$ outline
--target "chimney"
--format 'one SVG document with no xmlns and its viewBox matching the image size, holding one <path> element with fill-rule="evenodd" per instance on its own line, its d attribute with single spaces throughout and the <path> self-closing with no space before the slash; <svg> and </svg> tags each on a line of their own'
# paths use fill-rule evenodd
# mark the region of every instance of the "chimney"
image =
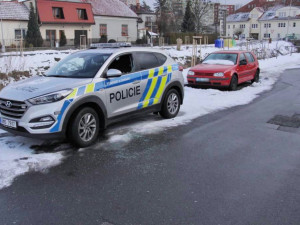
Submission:
<svg viewBox="0 0 300 225">
<path fill-rule="evenodd" d="M 140 11 L 140 1 L 138 0 L 136 0 L 136 5 L 137 11 Z"/>
</svg>

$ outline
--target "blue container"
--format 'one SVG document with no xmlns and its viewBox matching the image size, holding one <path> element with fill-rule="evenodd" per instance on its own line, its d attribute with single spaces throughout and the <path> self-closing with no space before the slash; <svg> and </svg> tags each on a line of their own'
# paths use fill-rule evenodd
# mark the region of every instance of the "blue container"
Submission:
<svg viewBox="0 0 300 225">
<path fill-rule="evenodd" d="M 224 44 L 224 40 L 222 39 L 219 39 L 215 40 L 215 47 L 218 48 L 223 48 Z"/>
</svg>

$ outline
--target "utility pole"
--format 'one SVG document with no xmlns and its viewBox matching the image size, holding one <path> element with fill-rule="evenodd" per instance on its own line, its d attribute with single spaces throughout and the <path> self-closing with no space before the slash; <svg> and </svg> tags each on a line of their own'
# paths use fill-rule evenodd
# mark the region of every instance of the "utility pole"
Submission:
<svg viewBox="0 0 300 225">
<path fill-rule="evenodd" d="M 5 43 L 3 31 L 3 21 L 1 17 L 1 27 L 2 41 L 2 49 L 1 49 L 3 53 L 6 51 L 5 48 Z"/>
<path fill-rule="evenodd" d="M 153 42 L 152 37 L 153 33 L 152 26 L 152 15 L 150 18 L 151 28 L 151 32 L 150 36 L 151 42 L 151 47 L 153 47 Z"/>
</svg>

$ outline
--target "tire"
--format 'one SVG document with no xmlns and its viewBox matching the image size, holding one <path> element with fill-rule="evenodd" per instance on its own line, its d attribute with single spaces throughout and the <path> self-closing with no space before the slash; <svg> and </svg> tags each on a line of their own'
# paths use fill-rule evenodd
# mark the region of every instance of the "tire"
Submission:
<svg viewBox="0 0 300 225">
<path fill-rule="evenodd" d="M 77 147 L 87 147 L 93 144 L 97 139 L 99 132 L 99 117 L 97 113 L 94 109 L 89 107 L 87 107 L 80 109 L 74 116 L 74 118 L 70 121 L 68 129 L 68 138 L 70 139 L 71 143 Z"/>
<path fill-rule="evenodd" d="M 251 80 L 251 83 L 255 83 L 253 82 L 258 83 L 259 81 L 259 70 L 257 70 L 255 74 L 254 79 Z"/>
<path fill-rule="evenodd" d="M 238 83 L 238 79 L 236 75 L 233 75 L 231 79 L 231 81 L 229 87 L 230 92 L 231 91 L 235 91 L 237 89 Z"/>
<path fill-rule="evenodd" d="M 161 109 L 160 114 L 163 118 L 168 119 L 176 117 L 180 109 L 180 105 L 181 99 L 179 94 L 177 90 L 173 89 L 170 89 L 167 93 L 163 101 L 163 104 Z"/>
</svg>

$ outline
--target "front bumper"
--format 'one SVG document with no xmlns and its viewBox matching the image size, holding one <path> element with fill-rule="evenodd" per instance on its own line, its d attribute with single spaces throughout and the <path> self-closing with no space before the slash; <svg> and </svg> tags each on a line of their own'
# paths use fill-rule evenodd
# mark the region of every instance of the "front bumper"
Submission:
<svg viewBox="0 0 300 225">
<path fill-rule="evenodd" d="M 61 132 L 51 133 L 36 133 L 34 134 L 30 133 L 25 129 L 21 127 L 19 127 L 16 129 L 9 128 L 4 126 L 0 124 L 0 129 L 4 130 L 10 133 L 15 135 L 20 136 L 37 139 L 52 140 L 61 139 L 65 139 L 66 137 L 65 133 Z"/>
<path fill-rule="evenodd" d="M 188 84 L 192 86 L 215 86 L 228 87 L 230 84 L 230 78 L 224 77 L 205 77 L 191 76 L 187 76 Z M 208 81 L 202 82 L 198 82 L 196 79 L 199 78 L 203 78 L 208 79 Z"/>
<path fill-rule="evenodd" d="M 0 124 L 0 128 L 14 134 L 22 136 L 37 138 L 42 138 L 51 139 L 60 137 L 64 137 L 62 130 L 62 120 L 59 119 L 59 117 L 62 117 L 62 108 L 64 104 L 64 100 L 61 101 L 47 104 L 37 105 L 32 105 L 28 107 L 28 108 L 21 118 L 19 119 L 4 115 L 0 114 L 0 122 L 2 118 L 10 120 L 16 121 L 17 125 L 17 129 L 7 127 Z M 46 117 L 49 116 L 54 120 L 54 123 L 46 127 L 34 127 L 36 124 L 35 119 L 42 117 Z M 55 131 L 53 131 L 52 127 L 58 127 Z"/>
</svg>

